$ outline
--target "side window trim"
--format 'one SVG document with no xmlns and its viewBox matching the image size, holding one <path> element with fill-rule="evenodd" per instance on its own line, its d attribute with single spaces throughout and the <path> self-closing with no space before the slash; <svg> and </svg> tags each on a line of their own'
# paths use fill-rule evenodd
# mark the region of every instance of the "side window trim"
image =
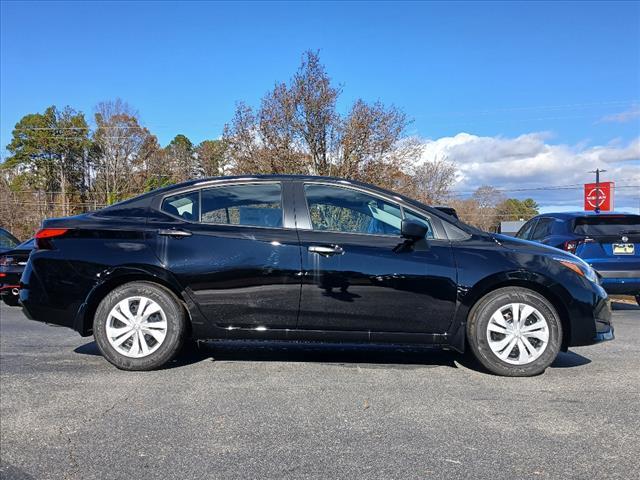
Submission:
<svg viewBox="0 0 640 480">
<path fill-rule="evenodd" d="M 353 191 L 365 195 L 367 195 L 397 207 L 402 215 L 401 220 L 404 219 L 403 207 L 400 202 L 389 199 L 383 196 L 357 186 L 348 184 L 340 185 L 331 182 L 315 181 L 299 181 L 297 190 L 300 194 L 295 198 L 301 198 L 301 202 L 304 211 L 300 212 L 305 214 L 305 218 L 298 221 L 299 216 L 296 212 L 297 229 L 306 230 L 318 233 L 329 233 L 333 234 L 367 236 L 389 238 L 400 238 L 399 235 L 381 234 L 362 232 L 353 232 L 326 230 L 314 230 L 311 219 L 311 214 L 308 201 L 305 190 L 305 185 L 314 185 L 325 186 Z"/>
<path fill-rule="evenodd" d="M 302 230 L 320 233 L 329 233 L 351 235 L 364 235 L 374 237 L 393 238 L 396 236 L 390 235 L 384 235 L 368 233 L 324 231 L 317 231 L 313 230 L 309 208 L 304 188 L 306 184 L 315 185 L 322 185 L 352 190 L 361 193 L 372 196 L 386 202 L 399 207 L 402 215 L 401 219 L 405 219 L 404 209 L 411 210 L 426 217 L 430 220 L 434 232 L 435 238 L 428 240 L 438 242 L 449 242 L 450 240 L 446 234 L 440 218 L 414 206 L 408 206 L 398 199 L 390 198 L 352 184 L 337 185 L 331 182 L 327 182 L 310 180 L 301 180 L 292 182 L 295 186 L 295 191 L 292 196 L 295 200 L 295 224 L 297 229 Z"/>
<path fill-rule="evenodd" d="M 281 181 L 267 181 L 265 182 L 251 182 L 231 183 L 204 187 L 199 190 L 200 206 L 200 216 L 199 223 L 202 225 L 232 227 L 241 227 L 273 229 L 280 229 L 284 228 L 284 189 Z M 228 223 L 202 222 L 202 195 L 204 191 L 211 191 L 219 188 L 248 186 L 250 185 L 278 185 L 280 193 L 281 226 L 275 226 L 253 225 L 247 225 Z M 228 217 L 228 207 L 225 211 Z"/>
<path fill-rule="evenodd" d="M 291 202 L 294 198 L 287 181 L 270 181 L 264 182 L 263 181 L 247 181 L 223 183 L 203 186 L 193 186 L 184 190 L 172 191 L 158 197 L 153 201 L 152 208 L 170 217 L 192 225 L 200 225 L 220 228 L 255 228 L 275 230 L 290 229 L 295 229 L 294 214 L 291 208 L 285 206 L 287 201 Z M 202 191 L 220 187 L 227 187 L 247 185 L 263 185 L 267 184 L 278 184 L 280 187 L 280 199 L 283 218 L 282 221 L 282 226 L 278 227 L 214 223 L 202 223 Z M 182 194 L 187 194 L 198 191 L 199 211 L 199 217 L 197 221 L 190 220 L 177 216 L 162 209 L 163 202 L 167 198 Z"/>
</svg>

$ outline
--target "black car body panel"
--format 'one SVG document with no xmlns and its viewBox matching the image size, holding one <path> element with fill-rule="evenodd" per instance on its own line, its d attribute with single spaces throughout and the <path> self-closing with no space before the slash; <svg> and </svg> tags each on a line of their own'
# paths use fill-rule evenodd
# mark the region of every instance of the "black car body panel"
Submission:
<svg viewBox="0 0 640 480">
<path fill-rule="evenodd" d="M 556 306 L 565 327 L 564 347 L 594 343 L 611 331 L 607 294 L 598 286 L 561 265 L 556 259 L 569 254 L 531 242 L 484 233 L 445 214 L 406 197 L 368 185 L 331 178 L 292 176 L 266 176 L 258 177 L 230 177 L 187 182 L 150 193 L 87 215 L 45 221 L 43 227 L 70 229 L 63 235 L 51 239 L 33 252 L 22 277 L 21 302 L 29 318 L 74 328 L 82 335 L 91 335 L 93 315 L 101 299 L 114 287 L 133 280 L 150 280 L 163 286 L 179 297 L 190 314 L 192 334 L 197 339 L 234 338 L 436 344 L 463 351 L 465 347 L 465 324 L 472 306 L 486 293 L 501 286 L 520 285 L 542 292 Z M 403 217 L 411 213 L 427 218 L 434 237 L 409 244 L 398 235 L 323 231 L 311 229 L 314 220 L 305 197 L 304 185 L 320 184 L 357 191 L 397 206 Z M 282 222 L 275 227 L 201 223 L 202 210 L 179 213 L 174 207 L 163 210 L 163 202 L 180 194 L 194 192 L 201 206 L 204 190 L 221 186 L 281 184 Z"/>
</svg>

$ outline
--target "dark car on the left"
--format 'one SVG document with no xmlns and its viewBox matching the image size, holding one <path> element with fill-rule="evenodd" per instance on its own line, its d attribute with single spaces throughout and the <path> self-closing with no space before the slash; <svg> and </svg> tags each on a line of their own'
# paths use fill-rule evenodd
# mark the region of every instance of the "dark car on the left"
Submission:
<svg viewBox="0 0 640 480">
<path fill-rule="evenodd" d="M 0 255 L 0 297 L 8 306 L 19 306 L 19 287 L 20 279 L 27 263 L 29 256 L 35 245 L 35 241 L 33 238 L 19 244 L 12 249 L 4 252 Z"/>
<path fill-rule="evenodd" d="M 17 246 L 21 242 L 17 238 L 4 228 L 0 227 L 0 255 L 7 251 L 11 250 Z"/>
</svg>

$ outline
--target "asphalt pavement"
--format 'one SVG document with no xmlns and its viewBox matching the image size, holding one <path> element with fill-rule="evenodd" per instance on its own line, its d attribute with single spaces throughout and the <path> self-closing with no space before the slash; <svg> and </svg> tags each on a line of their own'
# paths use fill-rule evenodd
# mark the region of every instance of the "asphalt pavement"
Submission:
<svg viewBox="0 0 640 480">
<path fill-rule="evenodd" d="M 640 307 L 616 303 L 614 315 L 615 341 L 562 353 L 547 372 L 534 378 L 505 378 L 489 375 L 456 353 L 422 349 L 358 348 L 250 343 L 210 343 L 199 350 L 184 354 L 162 371 L 126 372 L 117 370 L 100 356 L 91 338 L 81 338 L 73 331 L 27 320 L 18 308 L 0 306 L 0 478 L 5 479 L 85 479 L 318 478 L 325 479 L 466 478 L 475 479 L 636 478 L 640 469 Z"/>
</svg>

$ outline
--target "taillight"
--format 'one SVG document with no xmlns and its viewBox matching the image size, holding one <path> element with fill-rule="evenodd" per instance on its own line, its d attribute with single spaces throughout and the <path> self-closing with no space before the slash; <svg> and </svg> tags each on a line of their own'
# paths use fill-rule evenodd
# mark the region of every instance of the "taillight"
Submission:
<svg viewBox="0 0 640 480">
<path fill-rule="evenodd" d="M 35 238 L 36 248 L 41 249 L 53 249 L 53 245 L 50 240 L 54 238 L 62 236 L 67 233 L 69 229 L 63 228 L 45 228 L 40 230 L 35 234 Z"/>
<path fill-rule="evenodd" d="M 569 252 L 573 254 L 575 254 L 577 249 L 581 244 L 590 243 L 594 241 L 592 238 L 586 237 L 586 238 L 578 240 L 572 240 L 564 242 L 562 249 Z"/>
<path fill-rule="evenodd" d="M 35 234 L 35 238 L 37 239 L 52 238 L 64 235 L 69 229 L 63 228 L 45 228 L 40 230 Z"/>
</svg>

